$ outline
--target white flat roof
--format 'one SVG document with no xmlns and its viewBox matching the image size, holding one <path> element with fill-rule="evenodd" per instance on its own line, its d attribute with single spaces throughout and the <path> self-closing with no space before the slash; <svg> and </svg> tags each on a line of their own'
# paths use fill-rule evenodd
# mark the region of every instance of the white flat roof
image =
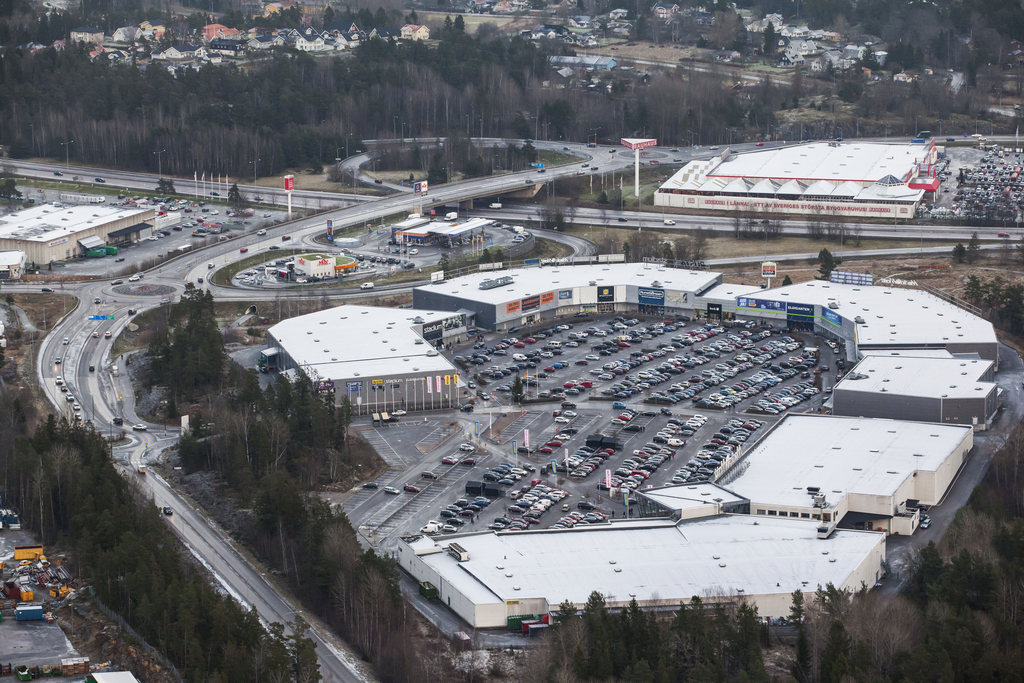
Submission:
<svg viewBox="0 0 1024 683">
<path fill-rule="evenodd" d="M 153 209 L 140 209 L 101 205 L 66 206 L 59 208 L 49 205 L 40 205 L 4 216 L 0 216 L 0 239 L 24 240 L 35 242 L 44 242 L 63 237 L 67 237 L 79 232 L 100 226 L 110 222 L 143 214 L 152 214 Z"/>
<path fill-rule="evenodd" d="M 995 382 L 978 381 L 993 365 L 993 361 L 973 359 L 867 356 L 835 386 L 835 391 L 847 390 L 862 392 L 884 393 L 929 398 L 984 398 L 995 388 Z"/>
<path fill-rule="evenodd" d="M 324 379 L 362 377 L 399 376 L 416 372 L 432 372 L 442 374 L 454 374 L 459 371 L 427 342 L 416 343 L 423 338 L 413 329 L 417 316 L 427 323 L 452 318 L 452 312 L 432 312 L 416 310 L 359 306 L 339 306 L 286 320 L 270 328 L 269 333 L 298 365 L 308 367 Z"/>
<path fill-rule="evenodd" d="M 638 493 L 671 509 L 678 511 L 691 509 L 706 506 L 710 508 L 717 504 L 725 504 L 741 502 L 747 499 L 717 485 L 709 483 L 689 485 L 685 484 L 668 486 L 652 489 L 640 489 Z"/>
<path fill-rule="evenodd" d="M 860 353 L 864 357 L 869 357 L 873 356 L 899 358 L 925 358 L 948 359 L 954 358 L 953 354 L 944 349 L 869 349 Z"/>
<path fill-rule="evenodd" d="M 716 282 L 721 274 L 716 272 L 676 269 L 641 263 L 628 263 L 620 264 L 603 263 L 537 268 L 526 268 L 475 273 L 436 284 L 422 286 L 428 291 L 491 304 L 499 304 L 555 290 L 589 286 L 591 282 L 605 286 L 612 285 L 652 287 L 654 282 L 660 282 L 660 288 L 674 291 L 701 292 Z M 511 284 L 482 291 L 478 286 L 482 281 L 495 279 L 510 275 L 515 279 Z"/>
<path fill-rule="evenodd" d="M 486 532 L 436 539 L 442 547 L 454 541 L 468 551 L 469 561 L 459 562 L 445 552 L 419 557 L 477 604 L 543 597 L 552 606 L 567 600 L 582 605 L 593 591 L 600 591 L 610 603 L 627 603 L 634 595 L 639 602 L 658 600 L 670 605 L 710 592 L 737 595 L 785 594 L 830 582 L 840 587 L 883 537 L 876 533 L 839 530 L 828 539 L 818 540 L 815 525 L 794 520 L 736 515 L 723 516 L 679 523 L 645 520 L 569 530 L 508 533 Z"/>
<path fill-rule="evenodd" d="M 793 414 L 786 416 L 749 451 L 742 461 L 739 475 L 729 481 L 729 487 L 752 502 L 795 507 L 811 507 L 813 500 L 806 487 L 818 487 L 830 504 L 851 493 L 890 497 L 916 471 L 936 471 L 972 430 L 971 426 L 954 426 L 892 420 Z"/>
<path fill-rule="evenodd" d="M 473 218 L 463 222 L 441 221 L 434 221 L 424 224 L 417 224 L 409 228 L 399 230 L 407 235 L 416 236 L 423 236 L 431 234 L 446 235 L 458 235 L 468 231 L 486 227 L 492 223 L 490 219 L 477 218 Z M 414 222 L 419 219 L 413 219 Z"/>
<path fill-rule="evenodd" d="M 846 181 L 861 183 L 873 183 L 889 175 L 905 182 L 911 180 L 918 165 L 924 163 L 930 151 L 930 146 L 920 144 L 846 143 L 831 147 L 827 141 L 786 146 L 733 155 L 708 174 L 708 177 L 759 179 L 772 179 L 778 181 L 800 180 L 806 183 L 825 181 L 838 185 Z"/>
<path fill-rule="evenodd" d="M 758 285 L 747 285 L 736 283 L 721 283 L 702 293 L 700 297 L 704 299 L 710 299 L 734 302 L 737 297 L 742 296 L 746 296 L 762 290 Z"/>
<path fill-rule="evenodd" d="M 865 322 L 856 326 L 857 345 L 878 346 L 929 344 L 997 344 L 997 339 L 991 323 L 935 296 L 923 290 L 842 284 L 814 280 L 763 291 L 755 297 L 764 300 L 783 301 L 825 306 L 834 301 L 840 306 L 833 311 L 848 321 L 860 316 Z"/>
<path fill-rule="evenodd" d="M 13 266 L 20 265 L 24 262 L 26 257 L 24 251 L 16 250 L 9 250 L 7 251 L 0 251 L 0 266 Z"/>
</svg>

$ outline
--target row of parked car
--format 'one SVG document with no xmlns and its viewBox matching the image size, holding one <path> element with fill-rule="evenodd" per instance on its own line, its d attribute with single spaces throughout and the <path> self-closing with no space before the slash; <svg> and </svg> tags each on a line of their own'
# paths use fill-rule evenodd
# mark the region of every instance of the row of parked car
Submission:
<svg viewBox="0 0 1024 683">
<path fill-rule="evenodd" d="M 712 437 L 691 459 L 676 472 L 671 481 L 675 484 L 704 482 L 713 480 L 725 463 L 753 433 L 764 425 L 762 421 L 753 419 L 743 420 L 734 418 L 717 432 Z M 704 424 L 705 420 L 699 421 L 698 428 Z"/>
</svg>

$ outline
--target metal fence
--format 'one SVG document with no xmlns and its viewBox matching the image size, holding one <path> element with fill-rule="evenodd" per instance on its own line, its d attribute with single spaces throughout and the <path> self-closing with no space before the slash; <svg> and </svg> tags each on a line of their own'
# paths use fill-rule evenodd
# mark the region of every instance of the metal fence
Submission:
<svg viewBox="0 0 1024 683">
<path fill-rule="evenodd" d="M 90 586 L 90 592 L 97 608 L 106 616 L 114 621 L 124 631 L 135 639 L 138 647 L 151 656 L 166 670 L 171 673 L 178 683 L 183 683 L 183 679 L 177 669 L 160 651 L 153 647 L 126 622 L 121 616 L 104 605 L 96 594 L 94 589 Z"/>
</svg>

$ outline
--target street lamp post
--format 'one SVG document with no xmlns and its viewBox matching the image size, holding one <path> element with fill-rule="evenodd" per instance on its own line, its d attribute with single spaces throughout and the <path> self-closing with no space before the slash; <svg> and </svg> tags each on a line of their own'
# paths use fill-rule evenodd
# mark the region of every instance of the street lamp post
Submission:
<svg viewBox="0 0 1024 683">
<path fill-rule="evenodd" d="M 162 180 L 162 154 L 166 152 L 166 150 L 154 151 L 153 154 L 158 156 L 158 177 Z"/>
<path fill-rule="evenodd" d="M 251 162 L 254 167 L 254 187 L 257 183 L 257 179 L 258 163 L 261 159 L 257 158 L 252 162 Z"/>
<path fill-rule="evenodd" d="M 69 146 L 75 142 L 72 140 L 61 143 L 62 146 L 65 146 L 66 152 L 66 169 L 70 168 L 69 167 Z"/>
</svg>

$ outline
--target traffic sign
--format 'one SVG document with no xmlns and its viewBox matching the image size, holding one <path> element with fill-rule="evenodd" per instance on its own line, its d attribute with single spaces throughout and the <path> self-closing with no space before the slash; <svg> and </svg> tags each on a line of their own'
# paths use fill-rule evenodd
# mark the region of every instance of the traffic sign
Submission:
<svg viewBox="0 0 1024 683">
<path fill-rule="evenodd" d="M 89 316 L 88 320 L 94 321 L 111 320 L 115 319 L 113 315 L 92 315 L 94 316 Z"/>
</svg>

